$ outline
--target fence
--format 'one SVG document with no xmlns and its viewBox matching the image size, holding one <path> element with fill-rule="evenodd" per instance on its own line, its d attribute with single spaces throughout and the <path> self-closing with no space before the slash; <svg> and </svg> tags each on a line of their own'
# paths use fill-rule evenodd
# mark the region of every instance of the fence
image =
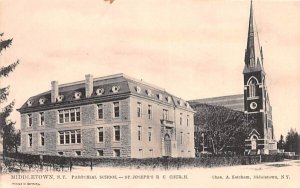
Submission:
<svg viewBox="0 0 300 188">
<path fill-rule="evenodd" d="M 6 171 L 23 170 L 39 169 L 44 170 L 70 170 L 71 172 L 73 166 L 89 166 L 92 170 L 94 166 L 95 167 L 107 167 L 130 168 L 134 168 L 153 169 L 157 168 L 168 169 L 176 169 L 198 167 L 202 167 L 207 168 L 223 166 L 244 165 L 257 164 L 263 162 L 271 162 L 282 161 L 285 156 L 275 155 L 247 156 L 208 156 L 197 158 L 168 158 L 170 157 L 156 158 L 139 159 L 129 158 L 95 158 L 73 157 L 56 156 L 44 155 L 36 155 L 17 153 L 10 153 L 5 155 L 3 162 L 6 169 Z"/>
</svg>

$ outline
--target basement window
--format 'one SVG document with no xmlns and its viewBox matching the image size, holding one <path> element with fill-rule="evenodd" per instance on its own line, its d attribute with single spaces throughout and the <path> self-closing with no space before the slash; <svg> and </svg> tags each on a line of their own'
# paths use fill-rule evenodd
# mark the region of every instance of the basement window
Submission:
<svg viewBox="0 0 300 188">
<path fill-rule="evenodd" d="M 81 156 L 82 155 L 81 151 L 75 151 L 75 155 L 77 156 Z"/>
<path fill-rule="evenodd" d="M 104 156 L 104 154 L 103 150 L 97 150 L 97 156 L 102 157 Z"/>
<path fill-rule="evenodd" d="M 120 157 L 120 149 L 114 149 L 113 151 L 114 157 Z"/>
<path fill-rule="evenodd" d="M 64 154 L 64 152 L 57 152 L 58 155 L 63 156 Z"/>
</svg>

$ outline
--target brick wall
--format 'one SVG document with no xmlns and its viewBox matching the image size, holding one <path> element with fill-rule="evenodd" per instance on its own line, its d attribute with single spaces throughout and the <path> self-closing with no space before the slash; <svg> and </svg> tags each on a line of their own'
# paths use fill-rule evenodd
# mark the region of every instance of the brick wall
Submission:
<svg viewBox="0 0 300 188">
<path fill-rule="evenodd" d="M 131 97 L 130 102 L 131 109 L 130 113 L 131 131 L 132 139 L 131 143 L 132 157 L 140 157 L 139 149 L 142 149 L 143 153 L 143 157 L 160 157 L 164 155 L 164 135 L 168 133 L 171 137 L 172 141 L 172 156 L 175 157 L 179 156 L 182 157 L 195 157 L 194 146 L 194 113 L 183 109 L 176 108 L 174 112 L 174 107 L 171 105 L 142 98 L 135 97 Z M 169 120 L 174 122 L 174 127 L 171 129 L 167 129 L 162 127 L 161 119 L 163 119 L 163 109 L 169 110 Z M 142 117 L 137 117 L 137 103 L 140 102 L 142 107 Z M 152 119 L 148 119 L 148 105 L 152 105 Z M 138 139 L 138 131 L 140 125 L 142 129 L 142 139 L 140 142 Z M 177 147 L 180 143 L 180 132 L 183 132 L 183 137 L 184 141 L 179 148 Z M 152 135 L 152 139 L 149 143 L 148 135 L 149 127 L 151 127 Z M 180 113 L 183 113 L 183 121 L 182 125 L 179 125 L 180 117 Z M 187 115 L 189 115 L 189 127 L 186 123 Z M 182 155 L 180 151 L 184 151 Z"/>
<path fill-rule="evenodd" d="M 96 156 L 97 152 L 96 154 L 95 145 L 95 128 L 91 128 L 87 129 L 83 129 L 82 132 L 82 144 L 84 152 L 83 153 L 84 156 Z"/>
<path fill-rule="evenodd" d="M 91 125 L 95 123 L 96 117 L 96 105 L 92 104 L 88 105 L 81 106 L 81 116 L 82 114 L 81 121 L 83 126 Z"/>
<path fill-rule="evenodd" d="M 20 149 L 21 147 L 21 152 L 26 152 L 27 140 L 26 134 L 22 133 L 21 136 L 21 146 Z"/>
<path fill-rule="evenodd" d="M 50 111 L 45 111 L 45 127 L 51 129 L 52 127 L 52 129 L 56 127 L 58 120 L 58 114 L 57 110 L 48 110 Z"/>
<path fill-rule="evenodd" d="M 194 144 L 194 113 L 186 110 L 185 109 L 177 108 L 175 111 L 176 121 L 175 119 L 176 129 L 176 133 L 177 151 L 177 157 L 195 157 Z M 182 117 L 182 124 L 180 124 L 180 117 Z M 187 118 L 189 119 L 189 123 L 187 125 Z M 181 140 L 181 135 L 182 137 L 182 143 Z"/>
<path fill-rule="evenodd" d="M 143 157 L 162 157 L 162 147 L 161 119 L 163 119 L 163 109 L 169 110 L 169 120 L 174 121 L 176 126 L 179 122 L 176 112 L 172 106 L 146 99 L 133 97 L 118 101 L 102 102 L 104 119 L 98 119 L 97 104 L 81 105 L 81 121 L 78 122 L 58 124 L 58 110 L 52 110 L 44 111 L 45 117 L 45 125 L 40 126 L 40 116 L 39 112 L 32 113 L 33 121 L 32 127 L 28 127 L 28 118 L 26 114 L 21 114 L 21 127 L 22 131 L 21 142 L 21 147 L 22 151 L 27 152 L 39 153 L 55 155 L 61 151 L 66 155 L 74 156 L 76 151 L 81 151 L 82 156 L 97 156 L 97 150 L 103 150 L 104 157 L 112 157 L 115 149 L 120 150 L 121 157 L 140 157 L 139 149 L 143 149 Z M 81 129 L 81 143 L 77 144 L 72 144 L 58 145 L 58 131 L 72 130 Z M 193 114 L 190 112 L 190 125 L 188 128 L 182 127 L 185 133 L 190 132 L 189 136 L 185 138 L 185 144 L 181 149 L 189 150 L 193 145 Z M 120 126 L 121 140 L 116 142 L 114 139 L 114 126 Z M 120 110 L 120 117 L 114 117 L 113 102 L 119 102 Z M 104 142 L 99 144 L 97 127 L 103 127 L 104 135 Z M 39 135 L 42 131 L 45 135 L 45 147 L 39 146 Z M 137 102 L 141 102 L 142 106 L 142 118 L 137 117 Z M 179 128 L 176 127 L 171 134 L 173 141 L 178 140 L 178 133 Z M 28 134 L 33 134 L 33 145 L 31 148 L 27 147 L 28 138 L 27 137 Z M 142 140 L 138 142 L 137 135 L 138 126 L 142 126 Z M 152 105 L 152 118 L 148 119 L 148 105 Z M 152 132 L 151 141 L 149 141 L 148 131 Z M 178 144 L 178 141 L 171 144 Z"/>
<path fill-rule="evenodd" d="M 45 132 L 45 143 L 46 153 L 54 155 L 57 153 L 56 150 L 56 146 L 58 142 L 57 139 L 57 134 L 55 130 L 51 130 L 53 131 L 49 131 Z"/>
</svg>

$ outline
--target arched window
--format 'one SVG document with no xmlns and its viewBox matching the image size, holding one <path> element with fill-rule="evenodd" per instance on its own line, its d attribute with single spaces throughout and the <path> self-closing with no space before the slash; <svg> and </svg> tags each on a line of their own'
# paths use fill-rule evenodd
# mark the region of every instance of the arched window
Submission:
<svg viewBox="0 0 300 188">
<path fill-rule="evenodd" d="M 256 82 L 253 78 L 250 82 L 249 87 L 249 95 L 250 99 L 251 97 L 255 97 L 256 95 Z"/>
<path fill-rule="evenodd" d="M 251 138 L 251 140 L 257 140 L 258 138 L 258 136 L 256 135 L 252 135 Z"/>
</svg>

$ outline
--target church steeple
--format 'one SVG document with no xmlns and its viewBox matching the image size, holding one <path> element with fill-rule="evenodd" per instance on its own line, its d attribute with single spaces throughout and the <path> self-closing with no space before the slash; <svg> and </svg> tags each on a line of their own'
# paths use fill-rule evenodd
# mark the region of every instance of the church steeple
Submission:
<svg viewBox="0 0 300 188">
<path fill-rule="evenodd" d="M 273 131 L 272 110 L 270 103 L 265 80 L 265 74 L 263 66 L 263 57 L 262 48 L 260 44 L 254 16 L 253 9 L 252 0 L 251 0 L 249 21 L 248 30 L 247 43 L 244 62 L 245 62 L 243 73 L 244 79 L 244 111 L 247 116 L 247 120 L 254 120 L 254 122 L 251 126 L 252 130 L 250 134 L 249 133 L 249 138 L 245 140 L 245 152 L 249 154 L 253 153 L 258 154 L 268 154 L 272 150 L 276 151 L 276 142 L 274 139 Z"/>
<path fill-rule="evenodd" d="M 262 71 L 263 73 L 263 68 L 262 63 L 263 65 L 262 47 L 260 45 L 258 34 L 254 17 L 253 10 L 252 0 L 251 0 L 250 11 L 249 24 L 248 28 L 247 45 L 245 53 L 245 60 L 244 58 L 245 65 L 243 73 L 246 73 L 256 71 Z"/>
</svg>

